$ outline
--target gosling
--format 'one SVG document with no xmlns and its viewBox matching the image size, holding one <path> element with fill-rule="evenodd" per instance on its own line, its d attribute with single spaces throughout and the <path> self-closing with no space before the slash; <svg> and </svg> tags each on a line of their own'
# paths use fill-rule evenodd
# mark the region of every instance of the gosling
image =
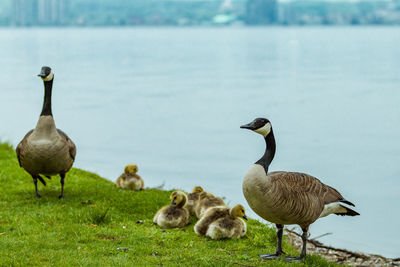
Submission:
<svg viewBox="0 0 400 267">
<path fill-rule="evenodd" d="M 184 207 L 187 201 L 187 195 L 181 191 L 174 191 L 170 196 L 171 201 L 172 199 L 171 205 L 166 206 L 160 209 L 156 214 L 153 219 L 153 223 L 158 225 L 162 228 L 179 228 L 183 227 L 187 225 L 191 222 L 191 217 L 188 210 Z"/>
<path fill-rule="evenodd" d="M 116 180 L 116 185 L 118 188 L 132 190 L 142 190 L 144 187 L 144 183 L 142 178 L 137 174 L 138 170 L 138 166 L 135 164 L 130 164 L 125 167 L 124 173 Z"/>
<path fill-rule="evenodd" d="M 208 192 L 201 192 L 198 200 L 194 210 L 197 218 L 200 219 L 206 211 L 208 209 L 212 207 L 220 206 L 227 207 L 222 198 L 216 197 L 212 194 Z"/>
<path fill-rule="evenodd" d="M 199 186 L 195 186 L 190 194 L 187 195 L 188 199 L 186 206 L 185 206 L 188 210 L 191 215 L 195 215 L 195 207 L 199 199 L 199 196 L 201 192 L 204 192 L 203 188 Z"/>
<path fill-rule="evenodd" d="M 200 236 L 207 236 L 213 239 L 239 238 L 245 235 L 247 231 L 247 227 L 245 222 L 239 217 L 243 217 L 247 220 L 244 209 L 242 205 L 237 205 L 230 209 L 227 207 L 212 207 L 208 209 L 202 218 L 198 221 L 194 227 L 195 233 Z"/>
</svg>

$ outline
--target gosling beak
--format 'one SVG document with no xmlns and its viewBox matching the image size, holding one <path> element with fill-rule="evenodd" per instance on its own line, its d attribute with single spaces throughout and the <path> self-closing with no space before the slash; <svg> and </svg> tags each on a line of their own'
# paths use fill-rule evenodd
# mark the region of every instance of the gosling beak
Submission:
<svg viewBox="0 0 400 267">
<path fill-rule="evenodd" d="M 242 217 L 246 220 L 248 220 L 247 216 L 245 215 Z"/>
<path fill-rule="evenodd" d="M 174 201 L 171 202 L 172 205 L 176 205 L 176 202 Z"/>
<path fill-rule="evenodd" d="M 245 129 L 254 130 L 255 128 L 254 123 L 252 122 L 241 126 L 240 127 L 240 128 Z"/>
</svg>

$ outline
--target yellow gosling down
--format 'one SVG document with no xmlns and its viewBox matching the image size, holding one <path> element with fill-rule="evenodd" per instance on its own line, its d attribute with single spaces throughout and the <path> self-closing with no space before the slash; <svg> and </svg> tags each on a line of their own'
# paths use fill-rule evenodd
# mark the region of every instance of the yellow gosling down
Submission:
<svg viewBox="0 0 400 267">
<path fill-rule="evenodd" d="M 194 229 L 195 233 L 200 236 L 207 236 L 213 239 L 218 239 L 239 238 L 245 235 L 247 231 L 247 227 L 246 224 L 240 217 L 247 219 L 245 215 L 245 208 L 241 205 L 237 205 L 232 208 L 219 206 L 220 207 L 212 207 L 208 209 L 200 220 L 195 224 Z"/>
<path fill-rule="evenodd" d="M 191 217 L 188 210 L 184 207 L 187 201 L 187 197 L 185 193 L 181 191 L 174 191 L 170 197 L 171 201 L 171 205 L 166 206 L 160 209 L 153 218 L 153 222 L 162 228 L 179 228 L 183 227 L 187 225 L 191 222 Z"/>
<path fill-rule="evenodd" d="M 245 222 L 242 218 L 247 219 L 243 205 L 236 205 L 230 211 L 229 213 L 230 214 L 218 219 L 210 224 L 206 233 L 206 236 L 216 240 L 219 239 L 223 239 L 240 238 L 246 234 L 247 230 L 247 226 Z"/>
<path fill-rule="evenodd" d="M 135 164 L 130 164 L 125 167 L 124 173 L 116 180 L 116 185 L 118 188 L 132 190 L 143 190 L 144 186 L 144 183 L 142 178 L 137 174 L 138 170 L 138 166 Z"/>
<path fill-rule="evenodd" d="M 196 217 L 199 219 L 203 216 L 207 209 L 214 207 L 220 206 L 227 207 L 222 198 L 216 197 L 212 194 L 208 192 L 201 192 L 199 196 L 199 199 L 194 209 Z"/>
<path fill-rule="evenodd" d="M 185 206 L 188 210 L 191 215 L 195 215 L 195 213 L 194 209 L 197 204 L 198 200 L 199 200 L 199 196 L 201 192 L 204 192 L 203 188 L 199 186 L 195 186 L 192 191 L 193 192 L 187 195 L 188 199 L 186 206 Z"/>
</svg>

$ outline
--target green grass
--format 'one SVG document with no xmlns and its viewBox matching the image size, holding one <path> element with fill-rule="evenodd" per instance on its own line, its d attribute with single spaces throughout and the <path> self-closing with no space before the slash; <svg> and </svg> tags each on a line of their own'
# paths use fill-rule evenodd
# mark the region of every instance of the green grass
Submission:
<svg viewBox="0 0 400 267">
<path fill-rule="evenodd" d="M 37 200 L 34 196 L 34 186 L 31 178 L 23 169 L 19 168 L 14 150 L 10 145 L 0 142 L 0 266 L 23 266 L 27 265 L 44 266 L 87 266 L 166 265 L 170 266 L 185 265 L 198 266 L 203 265 L 228 266 L 240 263 L 246 265 L 283 266 L 290 265 L 282 261 L 262 261 L 257 254 L 274 252 L 276 241 L 275 230 L 255 220 L 249 220 L 247 237 L 237 240 L 214 241 L 198 236 L 193 232 L 194 218 L 190 225 L 182 229 L 163 230 L 152 224 L 152 217 L 161 206 L 168 204 L 171 191 L 164 191 L 152 189 L 138 192 L 121 190 L 117 189 L 113 183 L 92 173 L 78 169 L 72 169 L 67 175 L 65 186 L 65 199 L 59 201 L 60 186 L 58 177 L 53 177 L 44 188 L 41 184 L 39 188 L 42 198 Z M 318 256 L 309 255 L 304 263 L 308 266 L 334 266 Z M 284 242 L 284 250 L 290 255 L 299 255 L 296 250 Z M 140 219 L 144 223 L 136 223 Z"/>
</svg>

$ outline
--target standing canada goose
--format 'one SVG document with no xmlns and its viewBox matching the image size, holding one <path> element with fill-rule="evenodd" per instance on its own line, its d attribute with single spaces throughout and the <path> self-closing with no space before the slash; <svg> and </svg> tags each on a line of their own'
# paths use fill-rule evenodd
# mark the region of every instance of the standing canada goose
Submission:
<svg viewBox="0 0 400 267">
<path fill-rule="evenodd" d="M 128 164 L 125 168 L 123 174 L 118 178 L 116 182 L 116 186 L 119 188 L 133 190 L 142 190 L 144 186 L 144 183 L 141 177 L 137 174 L 138 170 L 138 166 L 135 164 Z"/>
<path fill-rule="evenodd" d="M 208 209 L 202 217 L 196 224 L 194 228 L 196 234 L 208 236 L 212 239 L 240 238 L 245 235 L 247 231 L 247 227 L 245 222 L 241 218 L 247 219 L 243 205 L 237 205 L 230 209 L 227 207 L 212 207 Z"/>
<path fill-rule="evenodd" d="M 199 198 L 196 205 L 194 209 L 196 217 L 200 219 L 206 211 L 208 209 L 212 207 L 221 206 L 226 207 L 226 205 L 223 200 L 222 198 L 216 197 L 212 194 L 208 192 L 201 192 L 199 196 Z"/>
<path fill-rule="evenodd" d="M 187 197 L 186 194 L 180 191 L 174 191 L 170 196 L 171 201 L 171 205 L 166 206 L 160 209 L 156 214 L 153 219 L 153 223 L 158 224 L 162 228 L 172 228 L 183 227 L 190 223 L 191 217 L 187 209 L 184 207 L 187 201 Z"/>
<path fill-rule="evenodd" d="M 355 205 L 344 199 L 336 189 L 324 184 L 316 178 L 307 174 L 294 172 L 285 172 L 281 171 L 268 173 L 268 168 L 274 157 L 276 148 L 275 140 L 271 124 L 269 120 L 264 118 L 257 118 L 251 123 L 241 126 L 241 128 L 248 129 L 264 136 L 266 144 L 266 150 L 264 154 L 248 171 L 243 182 L 243 193 L 250 207 L 261 217 L 268 221 L 275 223 L 278 230 L 277 235 L 278 239 L 276 253 L 259 255 L 264 259 L 275 259 L 280 257 L 283 253 L 281 244 L 284 225 L 297 224 L 300 226 L 303 232 L 302 237 L 303 244 L 301 253 L 299 257 L 294 257 L 286 258 L 287 261 L 298 261 L 303 259 L 306 255 L 306 244 L 309 225 L 319 218 L 332 214 L 344 216 L 355 216 L 360 214 L 355 211 L 341 204 Z"/>
<path fill-rule="evenodd" d="M 42 111 L 35 129 L 29 131 L 18 145 L 16 151 L 20 167 L 24 168 L 32 177 L 35 187 L 37 199 L 41 197 L 38 191 L 37 180 L 41 181 L 45 186 L 47 182 L 39 175 L 43 175 L 50 179 L 51 176 L 59 174 L 61 178 L 61 193 L 59 198 L 63 198 L 64 194 L 64 182 L 65 176 L 72 166 L 76 155 L 76 149 L 75 145 L 64 132 L 56 128 L 51 107 L 51 101 L 52 87 L 54 79 L 54 75 L 50 67 L 43 66 L 39 75 L 44 82 L 44 87 L 45 91 Z"/>
<path fill-rule="evenodd" d="M 202 187 L 198 186 L 195 186 L 192 191 L 192 193 L 188 194 L 187 197 L 188 197 L 188 201 L 186 205 L 186 207 L 189 211 L 191 215 L 195 215 L 195 213 L 194 209 L 199 199 L 199 197 L 200 193 L 204 191 Z"/>
</svg>

